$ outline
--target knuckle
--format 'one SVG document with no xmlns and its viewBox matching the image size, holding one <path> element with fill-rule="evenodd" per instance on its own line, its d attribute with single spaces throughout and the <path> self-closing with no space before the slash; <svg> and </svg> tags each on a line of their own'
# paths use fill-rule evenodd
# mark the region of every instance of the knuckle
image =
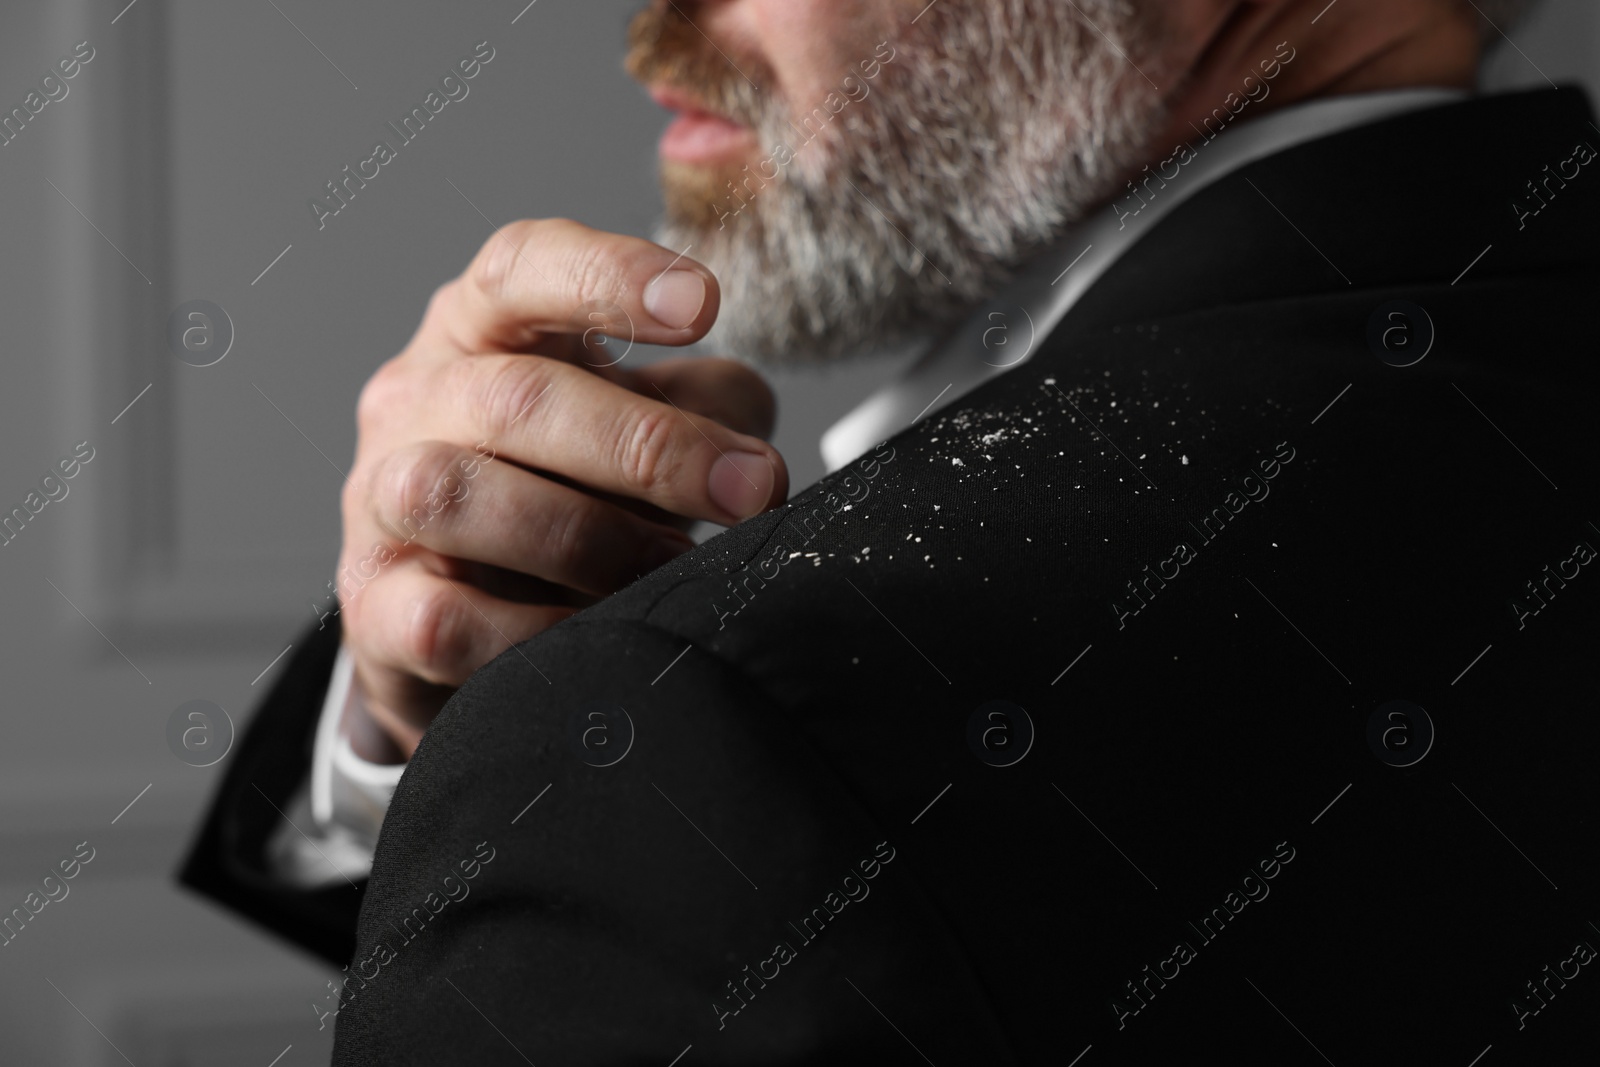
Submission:
<svg viewBox="0 0 1600 1067">
<path fill-rule="evenodd" d="M 436 287 L 426 303 L 422 320 L 424 324 L 440 323 L 448 320 L 458 292 L 458 280 L 451 280 Z"/>
<path fill-rule="evenodd" d="M 574 243 L 565 271 L 572 292 L 577 303 L 592 301 L 620 302 L 627 295 L 627 267 L 610 242 L 601 239 Z"/>
<path fill-rule="evenodd" d="M 460 395 L 474 397 L 474 403 L 484 422 L 487 436 L 494 440 L 510 434 L 523 422 L 529 409 L 554 383 L 557 372 L 550 360 L 536 356 L 510 358 L 493 363 L 483 360 L 470 361 L 461 365 L 461 372 L 476 379 Z"/>
<path fill-rule="evenodd" d="M 366 473 L 359 462 L 340 490 L 340 500 L 341 514 L 347 538 L 364 511 L 367 498 L 365 486 L 369 480 Z"/>
<path fill-rule="evenodd" d="M 520 219 L 501 227 L 483 244 L 467 274 L 478 288 L 493 299 L 504 300 L 514 295 L 518 286 L 530 282 L 523 277 L 542 258 L 548 260 L 547 247 L 583 247 L 586 242 L 576 239 L 585 227 L 566 218 Z M 539 281 L 546 281 L 544 274 L 536 272 Z"/>
<path fill-rule="evenodd" d="M 357 653 L 369 655 L 382 648 L 385 628 L 391 624 L 392 615 L 384 610 L 383 602 L 386 598 L 381 591 L 375 598 L 372 590 L 376 582 L 384 580 L 383 561 L 387 558 L 375 544 L 364 547 L 348 541 L 341 554 L 337 580 L 340 622 L 345 638 Z"/>
<path fill-rule="evenodd" d="M 358 431 L 363 434 L 372 434 L 404 403 L 408 392 L 404 382 L 405 374 L 400 357 L 396 356 L 382 364 L 364 384 L 358 396 L 356 408 Z"/>
<path fill-rule="evenodd" d="M 588 542 L 588 533 L 593 517 L 593 510 L 579 501 L 576 506 L 555 508 L 542 514 L 543 531 L 539 539 L 540 553 L 552 574 L 569 574 L 575 572 L 583 557 L 584 548 Z"/>
<path fill-rule="evenodd" d="M 362 595 L 361 589 L 341 590 L 340 611 L 340 621 L 343 637 L 351 646 L 354 653 L 371 656 L 375 643 L 376 632 L 383 622 L 383 614 L 370 612 L 367 607 L 369 597 Z"/>
<path fill-rule="evenodd" d="M 616 467 L 625 485 L 635 490 L 649 492 L 659 489 L 670 482 L 678 467 L 678 452 L 675 444 L 676 420 L 680 417 L 670 410 L 650 409 L 639 414 L 623 432 L 615 435 L 617 443 Z"/>
<path fill-rule="evenodd" d="M 341 623 L 346 634 L 350 635 L 361 629 L 364 622 L 364 612 L 360 605 L 364 598 L 352 594 L 357 591 L 353 588 L 353 583 L 343 580 L 351 572 L 354 561 L 352 547 L 347 541 L 341 551 L 336 572 Z"/>
<path fill-rule="evenodd" d="M 469 269 L 469 275 L 477 287 L 492 298 L 503 298 L 509 293 L 518 276 L 518 268 L 526 247 L 531 247 L 537 239 L 537 223 L 531 220 L 518 220 L 498 228 L 482 246 Z"/>
<path fill-rule="evenodd" d="M 430 584 L 430 588 L 412 601 L 400 639 L 400 655 L 419 675 L 431 681 L 447 684 L 460 678 L 474 644 L 470 609 L 452 585 L 442 579 Z M 469 672 L 472 665 L 466 665 L 465 672 Z"/>
<path fill-rule="evenodd" d="M 429 526 L 448 520 L 452 505 L 462 498 L 464 484 L 455 472 L 461 452 L 453 447 L 434 441 L 407 447 L 386 457 L 376 468 L 372 485 L 372 493 L 378 516 L 389 528 L 392 534 L 404 543 L 412 542 Z"/>
</svg>

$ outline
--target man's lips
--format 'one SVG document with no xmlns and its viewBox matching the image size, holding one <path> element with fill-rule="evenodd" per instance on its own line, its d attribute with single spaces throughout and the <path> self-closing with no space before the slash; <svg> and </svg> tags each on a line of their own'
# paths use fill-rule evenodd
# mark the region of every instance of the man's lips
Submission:
<svg viewBox="0 0 1600 1067">
<path fill-rule="evenodd" d="M 675 162 L 705 164 L 734 159 L 746 154 L 755 143 L 755 132 L 750 127 L 704 109 L 692 96 L 670 88 L 659 87 L 651 89 L 650 94 L 657 104 L 677 114 L 663 134 L 659 147 L 661 158 Z"/>
</svg>

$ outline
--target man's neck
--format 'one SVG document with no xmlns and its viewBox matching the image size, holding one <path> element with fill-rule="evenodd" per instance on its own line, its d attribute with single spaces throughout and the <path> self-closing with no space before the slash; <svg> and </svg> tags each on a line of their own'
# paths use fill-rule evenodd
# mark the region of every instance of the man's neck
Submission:
<svg viewBox="0 0 1600 1067">
<path fill-rule="evenodd" d="M 1284 44 L 1298 57 L 1272 80 L 1269 94 L 1251 104 L 1252 120 L 1287 106 L 1336 95 L 1425 87 L 1472 89 L 1482 48 L 1474 8 L 1461 0 L 1279 0 L 1248 0 L 1210 5 L 1173 5 L 1173 18 L 1154 47 L 1159 58 L 1152 72 L 1167 99 L 1167 121 L 1149 143 L 1159 159 L 1171 145 L 1185 139 L 1232 94 L 1239 96 L 1262 78 L 1262 63 L 1270 63 Z"/>
</svg>

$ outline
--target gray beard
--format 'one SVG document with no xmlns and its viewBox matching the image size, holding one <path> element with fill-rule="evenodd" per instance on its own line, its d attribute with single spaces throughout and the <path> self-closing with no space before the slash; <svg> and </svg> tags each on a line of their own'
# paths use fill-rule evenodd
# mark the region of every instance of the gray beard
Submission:
<svg viewBox="0 0 1600 1067">
<path fill-rule="evenodd" d="M 995 294 L 1020 266 L 1111 194 L 1142 159 L 1147 139 L 1164 116 L 1158 93 L 1121 53 L 1137 54 L 1142 22 L 1123 0 L 993 0 L 981 5 L 935 4 L 890 45 L 896 51 L 873 81 L 856 75 L 833 100 L 849 99 L 836 115 L 821 105 L 797 128 L 783 102 L 743 85 L 730 86 L 738 113 L 761 116 L 756 126 L 772 154 L 718 204 L 721 226 L 670 215 L 656 233 L 661 244 L 690 253 L 714 271 L 722 287 L 722 309 L 707 346 L 767 366 L 815 365 L 916 342 L 949 327 L 980 301 Z M 778 145 L 793 151 L 785 165 Z"/>
</svg>

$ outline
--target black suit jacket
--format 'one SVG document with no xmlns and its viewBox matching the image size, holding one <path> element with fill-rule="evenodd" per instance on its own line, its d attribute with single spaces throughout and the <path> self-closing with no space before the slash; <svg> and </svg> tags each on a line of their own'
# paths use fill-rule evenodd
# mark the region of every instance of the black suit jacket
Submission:
<svg viewBox="0 0 1600 1067">
<path fill-rule="evenodd" d="M 1600 1003 L 1595 648 L 1600 593 L 1592 307 L 1600 277 L 1600 173 L 1580 160 L 1600 138 L 1582 94 L 1566 89 L 1472 100 L 1325 137 L 1252 164 L 1205 189 L 1143 234 L 1028 360 L 799 495 L 493 661 L 456 694 L 428 732 L 392 802 L 356 933 L 335 1063 L 833 1064 L 1157 1063 L 1213 1055 L 1244 1063 L 1459 1063 L 1556 1062 L 1575 1055 Z"/>
</svg>

